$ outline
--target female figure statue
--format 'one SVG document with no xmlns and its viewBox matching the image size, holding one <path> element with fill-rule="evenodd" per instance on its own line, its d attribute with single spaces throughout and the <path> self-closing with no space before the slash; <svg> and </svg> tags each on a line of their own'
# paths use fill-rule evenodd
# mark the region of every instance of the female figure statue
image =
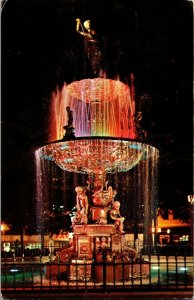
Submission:
<svg viewBox="0 0 194 300">
<path fill-rule="evenodd" d="M 78 17 L 76 20 L 76 31 L 81 35 L 84 37 L 84 49 L 89 61 L 90 61 L 93 71 L 96 76 L 97 72 L 98 74 L 97 69 L 99 66 L 101 58 L 101 53 L 99 49 L 98 44 L 96 37 L 96 33 L 90 26 L 91 22 L 90 20 L 86 20 L 83 24 L 85 26 L 82 26 L 81 21 Z"/>
</svg>

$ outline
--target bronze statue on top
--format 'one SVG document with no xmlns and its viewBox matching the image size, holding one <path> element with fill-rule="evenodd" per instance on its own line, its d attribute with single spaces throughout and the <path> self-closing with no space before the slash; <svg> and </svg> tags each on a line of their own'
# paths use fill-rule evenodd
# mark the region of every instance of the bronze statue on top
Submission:
<svg viewBox="0 0 194 300">
<path fill-rule="evenodd" d="M 76 20 L 76 30 L 78 33 L 84 37 L 84 50 L 91 64 L 94 75 L 98 75 L 98 70 L 101 59 L 101 53 L 99 49 L 98 43 L 95 30 L 91 29 L 91 22 L 90 20 L 86 20 L 82 25 L 81 21 L 78 17 Z"/>
</svg>

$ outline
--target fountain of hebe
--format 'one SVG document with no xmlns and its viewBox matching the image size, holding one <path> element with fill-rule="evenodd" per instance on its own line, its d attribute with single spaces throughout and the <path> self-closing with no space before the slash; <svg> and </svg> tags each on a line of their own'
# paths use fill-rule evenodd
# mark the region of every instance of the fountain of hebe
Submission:
<svg viewBox="0 0 194 300">
<path fill-rule="evenodd" d="M 94 260 L 98 262 L 104 259 L 110 262 L 115 256 L 119 261 L 124 253 L 134 261 L 138 255 L 135 250 L 124 246 L 123 241 L 125 234 L 123 227 L 125 216 L 120 216 L 120 202 L 115 200 L 116 191 L 108 183 L 106 177 L 108 173 L 114 174 L 127 171 L 133 168 L 143 160 L 148 160 L 158 156 L 158 151 L 153 147 L 138 140 L 138 134 L 134 119 L 135 113 L 135 102 L 129 86 L 119 81 L 100 78 L 77 80 L 63 88 L 60 98 L 63 112 L 60 116 L 56 114 L 55 118 L 60 118 L 60 123 L 64 125 L 65 133 L 59 140 L 49 143 L 38 150 L 38 154 L 41 159 L 51 160 L 64 171 L 86 174 L 88 175 L 87 186 L 75 186 L 76 196 L 76 211 L 72 221 L 72 225 L 74 236 L 74 241 L 70 247 L 62 249 L 58 254 L 58 258 L 63 262 L 70 261 L 69 280 L 91 280 L 91 264 Z M 102 279 L 102 266 L 95 268 L 95 276 L 97 281 Z M 145 205 L 144 218 L 148 221 L 149 207 Z M 112 268 L 107 273 L 109 281 L 113 280 Z M 116 281 L 120 280 L 121 273 L 119 268 L 116 272 Z M 130 270 L 128 265 L 125 277 L 129 277 Z M 56 120 L 52 123 L 56 125 Z M 151 226 L 149 221 L 147 226 Z M 141 268 L 145 267 L 141 263 Z"/>
</svg>

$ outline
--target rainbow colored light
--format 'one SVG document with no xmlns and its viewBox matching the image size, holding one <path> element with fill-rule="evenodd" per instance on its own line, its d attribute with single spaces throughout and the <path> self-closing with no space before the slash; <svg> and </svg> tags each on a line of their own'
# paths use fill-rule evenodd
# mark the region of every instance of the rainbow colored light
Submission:
<svg viewBox="0 0 194 300">
<path fill-rule="evenodd" d="M 113 137 L 134 139 L 136 138 L 136 134 L 134 122 L 135 109 L 135 105 L 129 86 L 119 81 L 109 79 L 97 78 L 92 79 L 85 79 L 78 81 L 76 81 L 68 85 L 63 87 L 62 91 L 58 91 L 53 94 L 52 111 L 52 117 L 50 125 L 52 140 L 57 140 L 62 138 L 64 133 L 63 131 L 63 127 L 67 122 L 67 117 L 65 109 L 68 105 L 73 110 L 75 133 L 76 137 L 94 136 Z"/>
<path fill-rule="evenodd" d="M 135 103 L 133 97 L 133 88 L 130 90 L 129 86 L 119 81 L 109 79 L 97 78 L 92 79 L 85 79 L 75 82 L 63 87 L 62 91 L 58 91 L 53 95 L 51 131 L 51 135 L 55 137 L 56 141 L 50 143 L 39 149 L 39 153 L 40 157 L 54 161 L 61 169 L 72 172 L 87 174 L 114 173 L 127 171 L 137 165 L 142 158 L 151 157 L 156 149 L 146 144 L 135 141 L 137 137 L 134 123 L 135 107 Z M 68 123 L 68 118 L 65 110 L 68 105 L 73 112 L 73 123 L 76 139 L 67 141 L 63 139 L 64 133 L 63 127 Z"/>
</svg>

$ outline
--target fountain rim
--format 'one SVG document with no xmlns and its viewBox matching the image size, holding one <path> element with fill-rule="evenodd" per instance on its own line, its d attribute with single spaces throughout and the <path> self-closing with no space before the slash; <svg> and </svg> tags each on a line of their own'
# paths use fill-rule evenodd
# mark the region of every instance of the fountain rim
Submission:
<svg viewBox="0 0 194 300">
<path fill-rule="evenodd" d="M 103 145 L 103 149 L 108 146 L 115 148 L 115 151 L 111 151 L 112 155 L 109 152 L 110 160 L 107 158 L 107 154 L 102 154 L 100 161 L 105 163 L 103 170 L 107 173 L 125 172 L 131 169 L 138 164 L 140 160 L 148 160 L 152 159 L 159 158 L 159 153 L 158 149 L 150 145 L 134 139 L 125 138 L 93 136 L 86 137 L 63 139 L 51 142 L 37 149 L 36 153 L 42 158 L 54 161 L 60 168 L 66 171 L 84 174 L 94 173 L 95 167 L 99 167 L 99 159 L 93 160 L 93 155 L 91 158 L 94 164 L 88 164 L 88 146 L 94 146 L 93 141 L 96 143 L 97 149 Z M 115 152 L 118 147 L 119 144 L 119 149 L 123 150 L 124 156 L 120 157 L 121 158 L 115 160 Z M 86 155 L 77 155 L 77 149 L 81 149 L 80 146 L 86 148 Z M 68 157 L 75 156 L 78 167 L 75 167 L 75 163 L 71 164 L 74 159 Z M 133 148 L 135 149 L 128 154 L 128 148 Z M 121 162 L 120 166 L 115 164 Z M 67 154 L 67 159 L 63 156 Z M 101 153 L 107 153 L 105 150 Z M 72 149 L 74 152 L 70 153 Z M 61 162 L 60 157 L 62 157 L 62 161 Z"/>
<path fill-rule="evenodd" d="M 78 136 L 80 137 L 76 137 L 68 139 L 61 139 L 52 141 L 45 144 L 37 148 L 37 150 L 42 148 L 48 145 L 55 144 L 63 142 L 66 142 L 80 140 L 114 140 L 130 142 L 140 143 L 140 144 L 148 146 L 159 151 L 156 147 L 148 143 L 142 141 L 138 139 L 133 139 L 120 137 L 104 136 Z"/>
</svg>

